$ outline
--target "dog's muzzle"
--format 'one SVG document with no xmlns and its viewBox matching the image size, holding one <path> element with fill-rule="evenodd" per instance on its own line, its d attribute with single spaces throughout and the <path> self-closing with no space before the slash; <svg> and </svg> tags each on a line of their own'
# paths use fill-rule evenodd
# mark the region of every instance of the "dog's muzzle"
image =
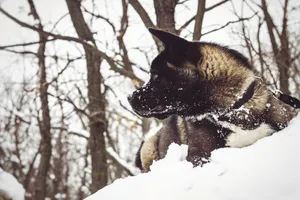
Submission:
<svg viewBox="0 0 300 200">
<path fill-rule="evenodd" d="M 134 111 L 135 112 L 140 115 L 143 115 L 144 112 L 148 110 L 149 109 L 145 109 L 143 105 L 144 104 L 142 99 L 139 94 L 136 93 L 138 92 L 135 92 L 133 93 L 127 97 L 129 103 Z"/>
<path fill-rule="evenodd" d="M 153 99 L 149 102 L 146 101 L 150 99 L 147 99 L 143 98 L 140 93 L 135 91 L 135 92 L 127 97 L 129 103 L 134 111 L 135 112 L 139 115 L 144 117 L 148 117 L 154 115 L 152 114 L 156 114 L 163 113 L 165 109 L 163 106 L 159 105 L 155 105 L 153 101 L 154 101 Z M 152 104 L 151 106 L 148 104 Z"/>
<path fill-rule="evenodd" d="M 127 99 L 130 105 L 132 106 L 133 94 L 131 94 L 127 96 Z"/>
</svg>

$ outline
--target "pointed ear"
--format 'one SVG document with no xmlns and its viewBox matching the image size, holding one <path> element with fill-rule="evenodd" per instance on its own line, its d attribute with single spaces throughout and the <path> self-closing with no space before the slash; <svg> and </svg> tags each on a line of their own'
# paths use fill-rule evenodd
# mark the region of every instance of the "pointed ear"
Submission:
<svg viewBox="0 0 300 200">
<path fill-rule="evenodd" d="M 187 46 L 189 42 L 186 40 L 174 34 L 168 32 L 153 28 L 149 28 L 149 32 L 155 36 L 164 44 L 165 48 L 172 48 L 174 47 L 183 48 Z"/>
</svg>

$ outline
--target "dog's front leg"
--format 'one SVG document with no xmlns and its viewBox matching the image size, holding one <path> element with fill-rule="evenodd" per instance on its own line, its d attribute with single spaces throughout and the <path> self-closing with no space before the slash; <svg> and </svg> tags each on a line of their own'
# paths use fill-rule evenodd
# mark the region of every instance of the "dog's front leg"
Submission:
<svg viewBox="0 0 300 200">
<path fill-rule="evenodd" d="M 196 166 L 202 165 L 208 161 L 212 151 L 219 148 L 225 147 L 226 142 L 225 138 L 231 131 L 223 128 L 211 121 L 207 119 L 202 120 L 197 122 L 189 122 L 188 127 L 187 139 L 188 149 L 188 153 L 187 160 L 192 163 Z"/>
</svg>

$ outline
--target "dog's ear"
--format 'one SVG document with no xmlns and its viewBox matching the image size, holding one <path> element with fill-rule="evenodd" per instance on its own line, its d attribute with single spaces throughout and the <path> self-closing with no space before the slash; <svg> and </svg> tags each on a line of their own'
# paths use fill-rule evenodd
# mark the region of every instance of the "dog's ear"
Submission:
<svg viewBox="0 0 300 200">
<path fill-rule="evenodd" d="M 179 63 L 185 60 L 189 60 L 190 61 L 196 65 L 200 59 L 200 54 L 199 49 L 196 43 L 189 42 L 186 40 L 174 34 L 164 31 L 158 29 L 150 28 L 149 27 L 149 31 L 155 36 L 164 44 L 166 56 L 167 54 L 170 61 L 179 62 Z"/>
<path fill-rule="evenodd" d="M 166 49 L 171 49 L 176 48 L 181 49 L 187 47 L 189 42 L 186 40 L 174 34 L 161 30 L 153 28 L 149 28 L 150 33 L 157 37 L 164 45 Z"/>
</svg>

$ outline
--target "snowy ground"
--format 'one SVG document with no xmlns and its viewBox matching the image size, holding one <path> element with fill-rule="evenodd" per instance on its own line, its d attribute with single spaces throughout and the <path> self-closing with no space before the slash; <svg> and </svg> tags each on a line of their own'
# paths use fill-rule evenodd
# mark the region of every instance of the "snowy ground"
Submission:
<svg viewBox="0 0 300 200">
<path fill-rule="evenodd" d="M 124 179 L 120 179 L 89 197 L 85 200 L 98 200 L 102 199 L 111 200 L 136 200 L 155 200 L 180 200 L 184 199 L 227 200 L 300 200 L 300 157 L 298 153 L 300 153 L 300 114 L 290 124 L 286 129 L 269 137 L 262 139 L 253 145 L 245 148 L 240 149 L 228 148 L 216 150 L 212 154 L 211 162 L 201 167 L 194 168 L 185 159 L 187 147 L 173 144 L 170 146 L 168 154 L 165 159 L 159 161 L 153 164 L 151 168 L 151 172 Z"/>
<path fill-rule="evenodd" d="M 25 191 L 22 185 L 18 182 L 16 178 L 10 174 L 4 171 L 0 168 L 0 200 L 1 198 L 1 194 L 2 192 L 2 196 L 4 192 L 12 198 L 12 200 L 24 200 Z"/>
</svg>

